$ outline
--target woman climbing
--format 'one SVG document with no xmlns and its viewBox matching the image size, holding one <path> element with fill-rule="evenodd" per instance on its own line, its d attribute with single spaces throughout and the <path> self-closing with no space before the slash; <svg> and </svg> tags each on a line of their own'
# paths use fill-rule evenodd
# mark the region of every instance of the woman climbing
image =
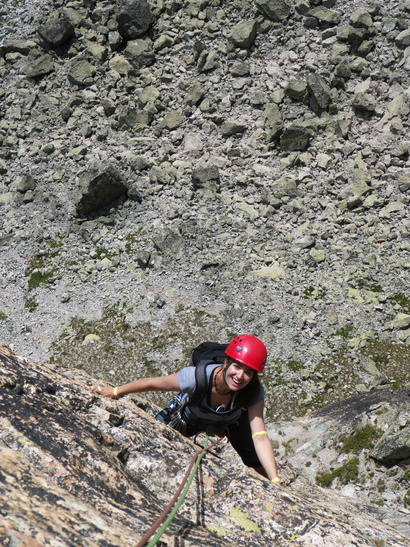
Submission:
<svg viewBox="0 0 410 547">
<path fill-rule="evenodd" d="M 114 388 L 107 386 L 92 386 L 92 391 L 113 399 L 130 393 L 152 391 L 168 391 L 181 392 L 174 400 L 179 400 L 170 417 L 170 425 L 185 435 L 190 436 L 206 430 L 211 426 L 215 432 L 221 434 L 226 431 L 230 442 L 242 459 L 243 463 L 268 478 L 274 483 L 280 484 L 273 449 L 267 434 L 264 422 L 264 391 L 259 380 L 258 373 L 263 371 L 268 351 L 262 341 L 252 335 L 239 335 L 229 343 L 224 352 L 224 362 L 220 364 L 201 362 L 196 366 L 189 366 L 172 375 L 141 379 Z"/>
</svg>

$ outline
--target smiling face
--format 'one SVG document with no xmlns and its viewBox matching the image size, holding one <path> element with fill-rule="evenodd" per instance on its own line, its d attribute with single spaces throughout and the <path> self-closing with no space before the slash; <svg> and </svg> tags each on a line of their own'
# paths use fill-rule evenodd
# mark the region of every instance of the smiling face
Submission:
<svg viewBox="0 0 410 547">
<path fill-rule="evenodd" d="M 225 365 L 225 371 L 224 378 L 227 385 L 231 391 L 238 391 L 246 387 L 250 382 L 256 373 L 253 369 L 235 361 L 232 361 L 229 365 Z"/>
</svg>

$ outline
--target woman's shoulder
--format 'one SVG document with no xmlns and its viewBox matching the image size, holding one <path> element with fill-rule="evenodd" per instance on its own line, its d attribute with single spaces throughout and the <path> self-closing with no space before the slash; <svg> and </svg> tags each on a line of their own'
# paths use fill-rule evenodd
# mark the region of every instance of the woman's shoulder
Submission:
<svg viewBox="0 0 410 547">
<path fill-rule="evenodd" d="M 250 406 L 256 405 L 262 401 L 264 401 L 264 388 L 261 384 L 260 387 L 260 388 L 258 393 L 257 393 L 252 401 Z"/>
<path fill-rule="evenodd" d="M 196 373 L 197 367 L 201 365 L 201 362 L 194 366 L 190 365 L 183 368 L 179 370 L 177 374 L 180 387 L 182 391 L 193 392 L 196 387 L 196 382 L 197 378 Z M 207 380 L 211 378 L 212 371 L 220 365 L 214 363 L 207 365 L 205 371 Z"/>
</svg>

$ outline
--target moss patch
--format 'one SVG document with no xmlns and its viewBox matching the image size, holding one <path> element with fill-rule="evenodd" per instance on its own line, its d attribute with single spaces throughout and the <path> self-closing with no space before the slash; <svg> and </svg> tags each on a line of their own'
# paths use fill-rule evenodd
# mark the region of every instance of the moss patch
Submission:
<svg viewBox="0 0 410 547">
<path fill-rule="evenodd" d="M 235 523 L 235 525 L 239 526 L 247 532 L 260 533 L 260 529 L 258 525 L 254 521 L 250 520 L 248 515 L 237 508 L 232 508 L 230 512 L 230 517 Z"/>
<path fill-rule="evenodd" d="M 371 358 L 375 363 L 380 372 L 385 376 L 391 380 L 393 389 L 398 389 L 407 384 L 409 380 L 408 373 L 408 364 L 410 360 L 410 345 L 405 343 L 400 343 L 387 340 L 371 340 L 362 351 L 363 354 Z"/>
<path fill-rule="evenodd" d="M 341 484 L 345 485 L 351 482 L 356 482 L 358 478 L 359 459 L 356 457 L 347 461 L 345 465 L 337 468 L 329 473 L 318 474 L 316 477 L 316 483 L 323 487 L 330 487 L 333 481 L 338 478 Z"/>
<path fill-rule="evenodd" d="M 363 427 L 359 429 L 353 434 L 343 440 L 342 448 L 342 452 L 358 452 L 364 449 L 370 449 L 374 448 L 374 443 L 382 434 L 382 432 L 368 424 Z"/>
<path fill-rule="evenodd" d="M 391 299 L 391 300 L 400 306 L 403 313 L 405 313 L 410 314 L 410 297 L 400 293 L 396 293 Z"/>
<path fill-rule="evenodd" d="M 213 526 L 209 526 L 208 529 L 219 537 L 224 537 L 227 533 L 228 532 L 224 529 L 223 528 L 212 525 Z"/>
<path fill-rule="evenodd" d="M 42 284 L 46 284 L 52 281 L 57 272 L 54 261 L 55 258 L 59 256 L 63 243 L 59 238 L 57 239 L 52 239 L 48 241 L 44 249 L 39 253 L 31 257 L 28 265 L 25 271 L 25 275 L 28 279 L 27 282 L 29 290 L 35 289 Z"/>
</svg>

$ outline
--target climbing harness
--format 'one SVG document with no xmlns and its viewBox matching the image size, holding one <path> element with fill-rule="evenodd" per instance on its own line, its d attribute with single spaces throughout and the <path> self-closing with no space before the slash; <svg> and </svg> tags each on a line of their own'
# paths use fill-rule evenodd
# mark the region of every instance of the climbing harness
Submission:
<svg viewBox="0 0 410 547">
<path fill-rule="evenodd" d="M 155 523 L 136 545 L 135 547 L 151 547 L 155 546 L 166 529 L 173 519 L 184 500 L 194 477 L 197 471 L 201 461 L 205 454 L 222 441 L 224 437 L 221 437 L 209 446 L 207 446 L 209 435 L 207 434 L 205 443 L 205 447 L 197 451 L 192 458 L 189 466 L 182 481 L 180 486 L 174 496 Z M 149 541 L 155 532 L 157 532 L 153 538 Z M 167 519 L 168 512 L 169 514 Z"/>
</svg>

